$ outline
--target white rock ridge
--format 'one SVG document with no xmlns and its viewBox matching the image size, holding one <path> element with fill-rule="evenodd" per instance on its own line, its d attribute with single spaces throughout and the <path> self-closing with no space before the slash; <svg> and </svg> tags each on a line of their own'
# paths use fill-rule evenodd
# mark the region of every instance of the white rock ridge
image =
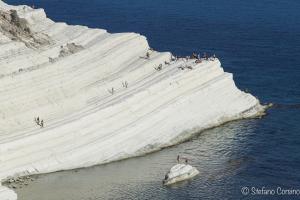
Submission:
<svg viewBox="0 0 300 200">
<path fill-rule="evenodd" d="M 17 195 L 14 191 L 2 186 L 1 187 L 1 182 L 0 185 L 0 200 L 13 200 L 17 199 Z"/>
<path fill-rule="evenodd" d="M 231 74 L 224 72 L 218 59 L 203 60 L 199 63 L 195 63 L 195 59 L 171 61 L 171 53 L 162 53 L 150 50 L 145 37 L 135 33 L 125 33 L 111 34 L 101 29 L 92 29 L 82 26 L 71 26 L 64 23 L 56 23 L 47 18 L 43 9 L 35 9 L 25 6 L 10 6 L 0 1 L 0 181 L 8 177 L 50 172 L 90 166 L 140 155 L 161 149 L 187 139 L 193 134 L 202 130 L 219 125 L 228 121 L 259 115 L 264 109 L 256 98 L 239 90 L 235 85 Z M 35 116 L 44 120 L 44 129 L 34 122 Z M 6 199 L 7 190 L 0 186 L 0 199 Z M 16 199 L 13 192 L 10 199 Z M 145 57 L 149 51 L 149 58 Z"/>
</svg>

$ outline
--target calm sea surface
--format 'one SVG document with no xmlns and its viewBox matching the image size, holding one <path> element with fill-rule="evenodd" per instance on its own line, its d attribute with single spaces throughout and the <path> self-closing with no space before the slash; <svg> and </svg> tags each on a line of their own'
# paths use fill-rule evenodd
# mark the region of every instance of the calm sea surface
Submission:
<svg viewBox="0 0 300 200">
<path fill-rule="evenodd" d="M 254 0 L 250 1 L 230 0 L 90 0 L 6 0 L 11 4 L 26 4 L 44 8 L 50 18 L 56 21 L 63 21 L 69 24 L 77 24 L 106 29 L 110 32 L 137 32 L 145 35 L 153 48 L 160 51 L 170 51 L 178 55 L 189 55 L 193 52 L 202 52 L 215 53 L 220 59 L 225 70 L 233 73 L 237 86 L 242 89 L 247 89 L 263 102 L 274 102 L 277 106 L 269 110 L 268 116 L 259 120 L 245 120 L 233 122 L 202 133 L 188 142 L 148 155 L 141 157 L 90 168 L 42 175 L 30 185 L 17 191 L 20 200 L 81 200 L 116 199 L 220 199 L 300 199 L 300 195 L 242 195 L 241 191 L 242 187 L 272 189 L 279 187 L 286 189 L 300 189 L 300 0 Z M 175 163 L 177 154 L 183 155 L 192 159 L 191 163 L 199 169 L 200 175 L 190 181 L 170 187 L 163 187 L 160 182 L 168 169 Z"/>
</svg>

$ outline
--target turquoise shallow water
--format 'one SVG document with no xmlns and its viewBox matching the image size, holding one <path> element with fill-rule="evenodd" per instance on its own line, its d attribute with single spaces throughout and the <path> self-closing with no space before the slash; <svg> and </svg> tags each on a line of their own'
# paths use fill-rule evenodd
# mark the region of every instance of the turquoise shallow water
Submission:
<svg viewBox="0 0 300 200">
<path fill-rule="evenodd" d="M 187 55 L 194 51 L 214 53 L 219 57 L 225 70 L 233 73 L 237 86 L 242 89 L 247 89 L 264 102 L 272 102 L 277 105 L 270 110 L 265 118 L 258 120 L 245 120 L 233 122 L 205 132 L 185 143 L 146 156 L 81 170 L 55 173 L 41 176 L 29 186 L 18 191 L 20 199 L 28 200 L 97 199 L 299 199 L 300 195 L 243 195 L 240 190 L 244 187 L 253 188 L 277 189 L 277 187 L 300 189 L 300 78 L 300 2 L 296 0 L 266 0 L 238 1 L 212 0 L 208 1 L 198 0 L 183 1 L 177 0 L 92 0 L 88 1 L 72 0 L 7 0 L 6 2 L 14 4 L 27 4 L 45 8 L 49 17 L 57 21 L 64 21 L 70 24 L 79 24 L 106 29 L 110 32 L 137 32 L 146 36 L 151 46 L 160 51 L 170 51 L 178 55 Z M 191 181 L 170 188 L 161 186 L 161 180 L 168 169 L 175 163 L 177 154 L 183 155 L 192 159 L 192 163 L 200 170 L 200 175 Z"/>
</svg>

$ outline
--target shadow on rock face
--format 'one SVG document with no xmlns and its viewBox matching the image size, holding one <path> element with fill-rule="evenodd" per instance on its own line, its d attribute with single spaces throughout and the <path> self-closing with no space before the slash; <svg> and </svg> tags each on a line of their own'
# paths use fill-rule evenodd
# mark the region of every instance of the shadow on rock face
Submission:
<svg viewBox="0 0 300 200">
<path fill-rule="evenodd" d="M 22 30 L 26 33 L 30 34 L 31 32 L 27 22 L 25 19 L 19 17 L 16 10 L 11 10 L 10 12 L 11 20 L 12 24 L 16 24 L 14 25 L 20 29 L 20 31 Z"/>
<path fill-rule="evenodd" d="M 47 35 L 39 33 L 33 33 L 30 28 L 26 19 L 22 18 L 20 18 L 16 10 L 10 10 L 8 11 L 0 10 L 0 32 L 12 40 L 17 41 L 23 42 L 27 47 L 32 47 L 36 48 L 40 46 L 49 45 L 50 43 L 50 39 Z"/>
</svg>

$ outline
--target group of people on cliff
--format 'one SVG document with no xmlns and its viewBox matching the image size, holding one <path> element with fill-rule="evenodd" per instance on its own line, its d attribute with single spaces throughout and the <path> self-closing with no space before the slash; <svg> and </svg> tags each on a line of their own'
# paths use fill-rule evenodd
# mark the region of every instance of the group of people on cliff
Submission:
<svg viewBox="0 0 300 200">
<path fill-rule="evenodd" d="M 180 57 L 182 59 L 186 59 L 186 61 L 187 61 L 191 59 L 196 59 L 196 61 L 194 62 L 198 63 L 202 62 L 204 60 L 208 61 L 209 60 L 214 61 L 216 59 L 216 55 L 214 53 L 213 56 L 208 56 L 208 54 L 206 53 L 203 54 L 203 57 L 201 57 L 201 54 L 194 53 L 193 52 L 191 56 L 182 57 L 174 55 L 176 56 L 172 56 L 171 60 L 173 61 L 177 61 Z"/>
<path fill-rule="evenodd" d="M 191 59 L 195 60 L 195 64 L 200 63 L 205 60 L 206 61 L 213 61 L 216 59 L 216 55 L 214 53 L 212 56 L 208 56 L 208 54 L 204 52 L 202 57 L 200 53 L 198 54 L 194 52 L 193 52 L 191 56 L 182 57 L 174 55 L 171 55 L 170 61 L 165 61 L 164 64 L 166 65 L 170 65 L 171 63 L 169 62 L 175 62 L 179 60 L 177 59 L 185 59 L 187 63 L 190 59 Z M 155 51 L 151 48 L 148 48 L 150 49 L 146 52 L 146 56 L 145 57 L 141 57 L 139 58 L 150 59 L 151 55 L 150 51 Z M 163 64 L 160 64 L 156 67 L 154 67 L 155 70 L 160 71 L 162 70 L 163 66 Z M 193 69 L 193 67 L 191 66 L 184 66 L 186 67 L 180 66 L 179 69 L 183 70 L 187 68 L 188 69 Z"/>
</svg>

